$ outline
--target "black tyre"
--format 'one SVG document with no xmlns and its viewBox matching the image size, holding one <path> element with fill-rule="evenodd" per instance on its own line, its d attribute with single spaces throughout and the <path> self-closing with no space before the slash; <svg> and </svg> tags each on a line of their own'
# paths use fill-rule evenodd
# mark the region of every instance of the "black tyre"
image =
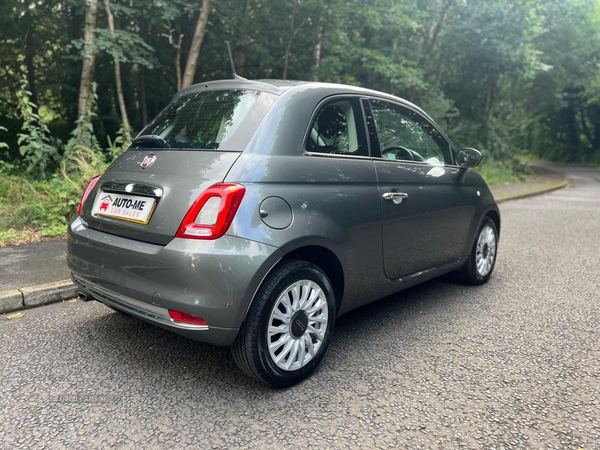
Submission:
<svg viewBox="0 0 600 450">
<path fill-rule="evenodd" d="M 489 217 L 485 217 L 481 225 L 470 253 L 462 268 L 458 272 L 458 280 L 464 284 L 475 285 L 480 285 L 485 283 L 490 279 L 495 265 L 498 246 L 498 232 L 495 224 Z"/>
<path fill-rule="evenodd" d="M 331 283 L 323 271 L 313 264 L 304 261 L 290 260 L 275 268 L 263 282 L 254 299 L 246 318 L 232 347 L 232 355 L 239 367 L 248 375 L 274 387 L 286 387 L 297 383 L 308 377 L 321 361 L 328 347 L 334 328 L 336 310 L 334 293 Z"/>
</svg>

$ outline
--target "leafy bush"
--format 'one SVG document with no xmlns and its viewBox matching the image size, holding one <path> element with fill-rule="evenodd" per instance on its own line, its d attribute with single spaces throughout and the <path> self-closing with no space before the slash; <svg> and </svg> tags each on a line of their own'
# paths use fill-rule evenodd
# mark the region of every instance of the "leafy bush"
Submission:
<svg viewBox="0 0 600 450">
<path fill-rule="evenodd" d="M 528 169 L 524 166 L 515 167 L 514 165 L 508 165 L 504 163 L 492 160 L 488 160 L 475 169 L 484 179 L 488 185 L 493 185 L 518 182 L 524 181 L 527 177 L 528 173 Z"/>
<path fill-rule="evenodd" d="M 24 75 L 21 84 L 21 89 L 17 91 L 18 105 L 19 113 L 23 121 L 22 132 L 18 134 L 17 142 L 19 146 L 19 151 L 27 168 L 27 171 L 39 177 L 45 178 L 49 176 L 55 168 L 55 164 L 58 159 L 58 152 L 55 146 L 61 146 L 60 141 L 52 140 L 50 132 L 46 124 L 37 112 L 37 106 L 30 101 L 31 92 L 26 89 L 27 81 Z"/>
</svg>

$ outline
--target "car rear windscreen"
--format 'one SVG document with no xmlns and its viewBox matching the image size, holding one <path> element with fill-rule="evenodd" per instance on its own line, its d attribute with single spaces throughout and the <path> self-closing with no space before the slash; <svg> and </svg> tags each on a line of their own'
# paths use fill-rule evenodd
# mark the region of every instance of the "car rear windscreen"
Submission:
<svg viewBox="0 0 600 450">
<path fill-rule="evenodd" d="M 203 150 L 242 151 L 245 147 L 266 113 L 276 99 L 276 95 L 264 92 L 241 90 L 220 90 L 204 91 L 183 96 L 170 103 L 139 135 L 157 135 L 161 137 L 173 148 Z"/>
</svg>

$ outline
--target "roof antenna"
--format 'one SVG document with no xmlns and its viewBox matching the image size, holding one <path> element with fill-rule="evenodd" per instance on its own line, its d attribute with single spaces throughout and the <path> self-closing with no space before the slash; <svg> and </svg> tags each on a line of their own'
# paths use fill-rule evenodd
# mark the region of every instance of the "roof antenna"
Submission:
<svg viewBox="0 0 600 450">
<path fill-rule="evenodd" d="M 226 40 L 225 42 L 227 46 L 229 58 L 231 69 L 232 75 L 235 80 L 248 80 L 238 75 L 237 75 L 234 64 L 231 48 L 229 41 Z"/>
</svg>

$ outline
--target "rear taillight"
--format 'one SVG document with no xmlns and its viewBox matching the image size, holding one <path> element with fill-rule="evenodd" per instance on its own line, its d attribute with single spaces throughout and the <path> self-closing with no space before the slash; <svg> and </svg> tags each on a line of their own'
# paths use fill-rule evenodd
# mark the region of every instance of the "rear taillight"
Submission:
<svg viewBox="0 0 600 450">
<path fill-rule="evenodd" d="M 92 190 L 102 175 L 97 175 L 91 179 L 83 194 L 80 202 L 77 209 L 77 215 L 81 215 L 81 211 L 84 203 Z"/>
<path fill-rule="evenodd" d="M 207 326 L 207 322 L 201 317 L 186 313 L 172 310 L 168 310 L 169 315 L 174 321 L 196 325 Z"/>
<path fill-rule="evenodd" d="M 202 239 L 216 239 L 224 235 L 230 226 L 245 194 L 245 187 L 239 184 L 223 183 L 217 183 L 205 190 L 192 205 L 183 220 L 175 237 L 183 238 Z"/>
</svg>

